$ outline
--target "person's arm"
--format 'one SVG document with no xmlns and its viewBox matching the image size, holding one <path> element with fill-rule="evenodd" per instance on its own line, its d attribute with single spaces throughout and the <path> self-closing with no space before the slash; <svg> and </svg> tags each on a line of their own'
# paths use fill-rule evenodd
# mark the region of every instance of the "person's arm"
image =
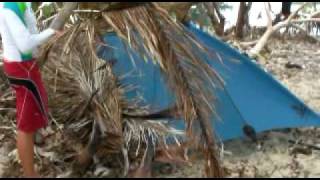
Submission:
<svg viewBox="0 0 320 180">
<path fill-rule="evenodd" d="M 37 22 L 36 17 L 30 5 L 27 5 L 27 8 L 25 12 L 25 21 L 28 28 L 32 35 L 33 34 L 38 34 L 39 32 L 39 31 L 37 27 Z"/>
<path fill-rule="evenodd" d="M 31 51 L 36 47 L 46 41 L 50 37 L 55 34 L 55 30 L 49 28 L 38 34 L 31 34 L 24 24 L 23 23 L 13 12 L 9 11 L 2 15 L 4 15 L 5 22 L 10 32 L 9 32 L 13 38 L 15 43 L 17 46 L 20 52 L 25 53 L 27 53 Z"/>
</svg>

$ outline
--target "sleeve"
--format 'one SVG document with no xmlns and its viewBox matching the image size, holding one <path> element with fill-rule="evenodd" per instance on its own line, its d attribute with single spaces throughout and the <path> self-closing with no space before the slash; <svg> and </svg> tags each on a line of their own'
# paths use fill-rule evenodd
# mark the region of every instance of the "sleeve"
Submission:
<svg viewBox="0 0 320 180">
<path fill-rule="evenodd" d="M 39 32 L 38 28 L 37 27 L 37 23 L 35 15 L 30 5 L 28 6 L 27 7 L 27 8 L 25 12 L 25 21 L 28 28 L 32 35 L 33 34 L 38 34 Z"/>
<path fill-rule="evenodd" d="M 25 53 L 27 53 L 31 51 L 39 45 L 46 41 L 48 38 L 52 36 L 55 32 L 54 30 L 49 28 L 40 33 L 36 34 L 31 34 L 27 28 L 19 18 L 13 12 L 9 11 L 7 11 L 4 15 L 5 22 L 9 30 L 12 37 L 20 52 Z"/>
</svg>

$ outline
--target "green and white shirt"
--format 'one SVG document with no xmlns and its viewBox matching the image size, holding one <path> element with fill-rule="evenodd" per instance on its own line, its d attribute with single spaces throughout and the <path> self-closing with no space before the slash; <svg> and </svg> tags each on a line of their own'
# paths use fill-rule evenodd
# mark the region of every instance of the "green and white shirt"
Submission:
<svg viewBox="0 0 320 180">
<path fill-rule="evenodd" d="M 40 33 L 38 31 L 36 23 L 36 19 L 32 9 L 30 2 L 0 2 L 0 32 L 2 40 L 3 48 L 3 58 L 7 61 L 19 62 L 28 60 L 32 59 L 36 51 L 38 46 L 47 40 L 56 32 L 52 29 L 47 29 Z"/>
</svg>

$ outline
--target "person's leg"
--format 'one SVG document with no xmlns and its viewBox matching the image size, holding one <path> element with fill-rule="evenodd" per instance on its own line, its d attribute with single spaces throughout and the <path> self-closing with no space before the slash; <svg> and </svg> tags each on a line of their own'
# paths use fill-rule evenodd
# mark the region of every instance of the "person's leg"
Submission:
<svg viewBox="0 0 320 180">
<path fill-rule="evenodd" d="M 33 91 L 30 86 L 17 83 L 17 81 L 22 79 L 25 83 L 31 81 L 35 82 L 38 89 L 43 88 L 37 86 L 39 84 L 38 80 L 40 77 L 38 68 L 30 68 L 34 66 L 34 61 L 30 61 L 15 63 L 8 63 L 4 61 L 4 68 L 7 75 L 10 83 L 15 91 L 16 99 L 16 109 L 17 127 L 18 131 L 17 136 L 17 146 L 19 158 L 20 159 L 23 171 L 25 177 L 39 177 L 39 176 L 35 169 L 34 164 L 34 140 L 35 132 L 40 129 L 46 126 L 47 122 L 46 118 L 43 114 L 43 109 L 48 110 L 42 107 L 42 102 L 40 102 L 41 98 L 45 100 L 48 98 L 41 94 L 37 91 Z M 40 96 L 40 100 L 36 97 Z M 26 69 L 29 70 L 26 74 Z"/>
<path fill-rule="evenodd" d="M 18 130 L 17 139 L 17 144 L 18 154 L 20 159 L 24 174 L 25 177 L 39 177 L 38 173 L 35 171 L 34 162 L 34 133 L 26 133 L 20 130 Z"/>
<path fill-rule="evenodd" d="M 282 11 L 281 11 L 285 18 L 286 20 L 288 18 L 291 13 L 291 8 L 292 2 L 282 2 Z"/>
</svg>

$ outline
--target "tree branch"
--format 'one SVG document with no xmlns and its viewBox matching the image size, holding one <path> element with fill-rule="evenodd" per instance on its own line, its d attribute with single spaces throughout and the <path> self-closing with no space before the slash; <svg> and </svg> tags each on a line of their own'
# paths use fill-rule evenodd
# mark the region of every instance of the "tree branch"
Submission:
<svg viewBox="0 0 320 180">
<path fill-rule="evenodd" d="M 223 20 L 224 22 L 225 18 L 221 12 L 220 13 L 219 7 L 217 3 L 218 2 L 212 2 L 213 5 L 220 20 L 222 21 Z"/>
<path fill-rule="evenodd" d="M 291 23 L 296 23 L 311 22 L 320 22 L 320 18 L 311 18 L 309 19 L 304 19 L 296 20 L 292 20 Z"/>
<path fill-rule="evenodd" d="M 257 44 L 258 40 L 253 40 L 255 41 L 245 42 L 240 42 L 239 44 L 242 46 L 247 47 L 252 46 L 256 44 Z"/>
<path fill-rule="evenodd" d="M 167 10 L 169 12 L 174 12 L 176 15 L 177 19 L 181 22 L 185 21 L 187 17 L 190 7 L 196 3 L 197 2 L 159 2 L 158 4 L 163 8 Z"/>
<path fill-rule="evenodd" d="M 255 58 L 261 51 L 266 44 L 270 36 L 276 31 L 277 31 L 283 27 L 288 26 L 292 20 L 300 10 L 304 8 L 308 3 L 304 3 L 284 21 L 278 23 L 273 26 L 268 26 L 267 30 L 266 31 L 259 40 L 258 42 L 248 53 L 250 57 Z M 296 20 L 295 20 L 296 22 L 298 21 Z M 267 10 L 267 7 L 266 8 Z"/>
<path fill-rule="evenodd" d="M 309 2 L 306 2 L 304 3 L 295 11 L 286 19 L 287 22 L 291 21 L 297 14 L 300 10 L 304 8 L 308 3 Z"/>
<path fill-rule="evenodd" d="M 215 5 L 215 2 L 205 2 L 204 5 L 207 10 L 207 13 L 211 20 L 212 26 L 213 26 L 215 31 L 217 35 L 222 36 L 223 36 L 224 32 L 224 29 L 225 19 L 220 12 L 218 7 L 216 3 Z"/>
<path fill-rule="evenodd" d="M 313 15 L 312 13 L 310 17 L 313 18 L 319 18 L 320 16 L 320 11 L 316 11 L 318 12 L 314 12 Z"/>
<path fill-rule="evenodd" d="M 311 35 L 309 35 L 309 34 L 306 30 L 299 26 L 295 24 L 290 23 L 289 26 L 291 26 L 301 31 L 306 35 L 314 40 L 318 42 L 320 42 L 320 39 L 317 38 Z"/>
<path fill-rule="evenodd" d="M 271 27 L 272 27 L 272 20 L 270 12 L 271 11 L 270 7 L 270 3 L 268 2 L 263 3 L 265 4 L 265 10 L 267 15 L 268 21 L 268 28 Z"/>
</svg>

